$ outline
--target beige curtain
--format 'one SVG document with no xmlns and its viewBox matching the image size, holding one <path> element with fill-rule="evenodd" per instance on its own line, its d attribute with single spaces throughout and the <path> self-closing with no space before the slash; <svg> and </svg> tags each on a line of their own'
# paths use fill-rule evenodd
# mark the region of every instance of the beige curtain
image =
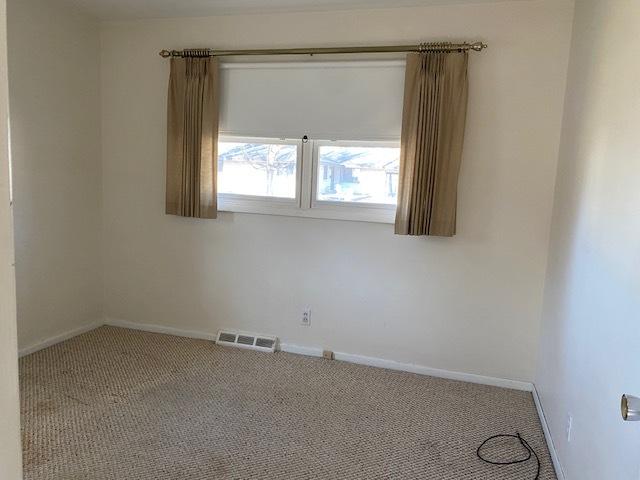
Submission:
<svg viewBox="0 0 640 480">
<path fill-rule="evenodd" d="M 179 216 L 205 218 L 217 218 L 217 194 L 216 190 L 219 93 L 219 61 L 213 57 L 198 58 L 196 51 L 193 58 L 172 58 L 168 94 L 166 197 L 166 213 Z"/>
<path fill-rule="evenodd" d="M 456 231 L 456 213 L 458 176 L 461 160 L 465 124 L 468 90 L 467 71 L 468 53 L 437 53 L 412 53 L 407 55 L 402 128 L 398 199 L 395 227 L 395 234 L 415 235 L 453 236 Z"/>
</svg>

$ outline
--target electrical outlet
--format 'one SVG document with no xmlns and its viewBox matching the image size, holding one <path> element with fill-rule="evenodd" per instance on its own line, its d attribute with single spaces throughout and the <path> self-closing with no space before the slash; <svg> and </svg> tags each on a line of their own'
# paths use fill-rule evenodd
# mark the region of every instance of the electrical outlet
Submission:
<svg viewBox="0 0 640 480">
<path fill-rule="evenodd" d="M 303 326 L 310 326 L 311 324 L 311 310 L 308 306 L 303 312 L 300 323 Z"/>
<path fill-rule="evenodd" d="M 571 441 L 572 430 L 573 422 L 573 418 L 571 414 L 567 414 L 566 425 L 565 429 L 567 442 L 570 443 Z"/>
</svg>

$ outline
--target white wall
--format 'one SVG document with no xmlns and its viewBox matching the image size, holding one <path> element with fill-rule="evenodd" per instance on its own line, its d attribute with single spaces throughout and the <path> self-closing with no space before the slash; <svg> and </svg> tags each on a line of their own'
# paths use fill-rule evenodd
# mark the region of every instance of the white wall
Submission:
<svg viewBox="0 0 640 480">
<path fill-rule="evenodd" d="M 9 69 L 15 211 L 16 268 L 19 346 L 23 348 L 101 318 L 102 297 L 100 236 L 101 232 L 101 176 L 99 74 L 99 25 L 59 3 L 46 0 L 10 0 L 8 5 Z"/>
<path fill-rule="evenodd" d="M 21 456 L 18 387 L 17 341 L 16 324 L 15 275 L 13 265 L 13 240 L 9 188 L 10 182 L 8 128 L 7 44 L 6 39 L 6 0 L 0 0 L 0 478 L 8 480 L 17 480 L 21 478 Z"/>
<path fill-rule="evenodd" d="M 288 343 L 326 348 L 458 371 L 531 381 L 534 375 L 536 353 L 573 5 L 572 1 L 542 0 L 536 1 L 375 10 L 154 20 L 106 24 L 102 31 L 102 105 L 105 313 L 110 318 L 214 333 L 222 326 L 275 334 Z M 390 225 L 223 213 L 216 222 L 164 216 L 165 121 L 168 62 L 158 56 L 159 49 L 204 46 L 224 48 L 403 43 L 438 39 L 479 39 L 489 42 L 488 51 L 471 55 L 468 124 L 460 185 L 459 234 L 453 239 L 396 237 Z M 299 318 L 306 304 L 312 308 L 312 328 L 299 327 Z"/>
<path fill-rule="evenodd" d="M 626 392 L 640 396 L 640 324 L 640 247 L 640 63 L 640 3 L 636 0 L 583 0 L 577 2 L 556 194 L 539 358 L 536 382 L 559 456 L 568 480 L 637 480 L 640 476 L 640 424 L 622 422 L 619 411 L 620 395 Z M 568 444 L 565 433 L 567 414 L 573 415 L 572 439 Z"/>
</svg>

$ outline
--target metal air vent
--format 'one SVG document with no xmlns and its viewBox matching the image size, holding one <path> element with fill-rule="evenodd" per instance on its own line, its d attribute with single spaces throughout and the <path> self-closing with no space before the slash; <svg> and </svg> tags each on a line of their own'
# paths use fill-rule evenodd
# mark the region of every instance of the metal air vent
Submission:
<svg viewBox="0 0 640 480">
<path fill-rule="evenodd" d="M 277 339 L 276 337 L 260 335 L 248 333 L 243 333 L 226 330 L 219 330 L 216 340 L 216 344 L 220 345 L 233 346 L 240 348 L 269 352 L 274 352 L 276 347 Z"/>
<path fill-rule="evenodd" d="M 221 342 L 227 342 L 234 343 L 236 340 L 236 334 L 221 332 L 220 332 L 217 340 Z"/>
</svg>

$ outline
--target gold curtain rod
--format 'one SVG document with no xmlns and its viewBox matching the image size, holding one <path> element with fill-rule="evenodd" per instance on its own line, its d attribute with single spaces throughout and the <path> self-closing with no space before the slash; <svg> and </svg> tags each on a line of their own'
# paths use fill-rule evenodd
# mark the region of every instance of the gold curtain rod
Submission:
<svg viewBox="0 0 640 480">
<path fill-rule="evenodd" d="M 228 56 L 271 55 L 304 55 L 327 54 L 372 53 L 430 52 L 444 52 L 481 51 L 488 46 L 482 42 L 468 43 L 423 43 L 416 45 L 393 46 L 345 47 L 330 47 L 308 48 L 264 49 L 230 50 L 197 49 L 181 50 L 163 50 L 159 53 L 163 58 L 176 57 L 195 57 Z"/>
</svg>

